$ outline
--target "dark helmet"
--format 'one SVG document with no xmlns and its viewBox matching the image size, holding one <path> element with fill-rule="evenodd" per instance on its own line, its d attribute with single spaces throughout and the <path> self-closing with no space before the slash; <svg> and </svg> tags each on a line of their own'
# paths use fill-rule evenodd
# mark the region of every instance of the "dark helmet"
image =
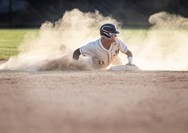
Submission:
<svg viewBox="0 0 188 133">
<path fill-rule="evenodd" d="M 101 36 L 106 38 L 111 39 L 114 34 L 118 34 L 121 32 L 117 31 L 117 30 L 116 26 L 114 24 L 106 23 L 107 24 L 103 24 L 100 28 L 100 34 Z"/>
</svg>

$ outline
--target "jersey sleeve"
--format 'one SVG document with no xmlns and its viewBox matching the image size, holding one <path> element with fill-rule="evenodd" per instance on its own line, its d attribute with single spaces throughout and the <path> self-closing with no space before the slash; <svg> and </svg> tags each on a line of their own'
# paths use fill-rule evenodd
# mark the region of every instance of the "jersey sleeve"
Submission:
<svg viewBox="0 0 188 133">
<path fill-rule="evenodd" d="M 80 51 L 81 55 L 86 56 L 92 56 L 93 55 L 94 47 L 92 44 L 93 43 L 89 43 L 85 45 L 81 47 L 80 46 Z"/>
<path fill-rule="evenodd" d="M 128 49 L 128 48 L 119 38 L 115 41 L 119 44 L 119 50 L 123 53 L 125 53 Z"/>
</svg>

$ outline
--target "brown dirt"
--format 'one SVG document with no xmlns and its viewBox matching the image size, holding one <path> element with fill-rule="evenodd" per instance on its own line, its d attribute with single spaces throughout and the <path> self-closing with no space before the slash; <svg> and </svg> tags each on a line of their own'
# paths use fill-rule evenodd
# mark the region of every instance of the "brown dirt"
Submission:
<svg viewBox="0 0 188 133">
<path fill-rule="evenodd" d="M 33 72 L 18 72 L 2 71 L 0 74 L 0 132 L 3 133 L 160 133 L 187 133 L 188 129 L 188 72 L 176 71 L 139 71 L 135 72 L 119 71 L 55 71 Z"/>
</svg>

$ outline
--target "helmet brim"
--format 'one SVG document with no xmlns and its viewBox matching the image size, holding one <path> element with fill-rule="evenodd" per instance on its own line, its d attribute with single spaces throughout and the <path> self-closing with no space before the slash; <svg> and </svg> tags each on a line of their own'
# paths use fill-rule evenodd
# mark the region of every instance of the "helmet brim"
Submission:
<svg viewBox="0 0 188 133">
<path fill-rule="evenodd" d="M 117 31 L 113 31 L 115 32 L 110 32 L 114 34 L 119 34 L 121 32 Z"/>
</svg>

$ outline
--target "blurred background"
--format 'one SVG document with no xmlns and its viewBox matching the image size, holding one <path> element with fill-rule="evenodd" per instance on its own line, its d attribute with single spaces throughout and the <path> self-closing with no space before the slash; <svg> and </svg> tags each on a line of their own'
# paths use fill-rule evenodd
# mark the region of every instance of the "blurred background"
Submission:
<svg viewBox="0 0 188 133">
<path fill-rule="evenodd" d="M 65 11 L 69 11 L 76 8 L 84 12 L 94 12 L 97 10 L 104 16 L 110 16 L 116 19 L 124 25 L 122 26 L 135 27 L 149 27 L 148 19 L 150 15 L 163 11 L 186 17 L 188 16 L 188 4 L 187 0 L 117 0 L 60 0 L 0 0 L 0 28 L 30 28 L 28 27 L 34 28 L 38 28 L 43 22 L 48 21 L 54 22 L 61 18 L 65 12 Z"/>
</svg>

